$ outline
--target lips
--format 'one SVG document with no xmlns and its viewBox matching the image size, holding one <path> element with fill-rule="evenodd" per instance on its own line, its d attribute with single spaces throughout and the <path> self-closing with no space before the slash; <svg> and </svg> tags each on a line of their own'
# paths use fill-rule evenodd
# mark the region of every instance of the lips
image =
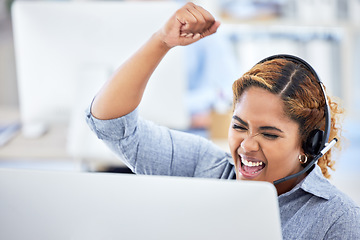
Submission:
<svg viewBox="0 0 360 240">
<path fill-rule="evenodd" d="M 245 156 L 240 156 L 240 166 L 239 170 L 242 175 L 246 178 L 254 178 L 260 174 L 262 172 L 266 165 L 265 162 L 259 160 L 254 158 L 250 158 Z"/>
</svg>

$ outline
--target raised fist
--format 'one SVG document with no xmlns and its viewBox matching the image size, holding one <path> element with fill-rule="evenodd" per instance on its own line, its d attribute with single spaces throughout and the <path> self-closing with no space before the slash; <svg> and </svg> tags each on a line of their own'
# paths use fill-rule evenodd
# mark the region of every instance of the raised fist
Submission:
<svg viewBox="0 0 360 240">
<path fill-rule="evenodd" d="M 161 39 L 169 48 L 179 45 L 187 45 L 197 41 L 201 38 L 208 36 L 215 33 L 221 22 L 216 21 L 212 15 L 206 10 L 200 6 L 196 5 L 193 3 L 189 2 L 181 8 L 175 12 L 175 13 L 167 22 L 163 28 L 159 31 Z"/>
</svg>

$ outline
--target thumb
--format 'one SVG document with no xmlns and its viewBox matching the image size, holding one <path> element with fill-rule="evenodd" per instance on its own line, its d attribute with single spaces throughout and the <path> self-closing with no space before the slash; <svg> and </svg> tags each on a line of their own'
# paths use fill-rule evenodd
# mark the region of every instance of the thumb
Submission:
<svg viewBox="0 0 360 240">
<path fill-rule="evenodd" d="M 202 37 L 205 37 L 213 34 L 217 32 L 217 30 L 221 24 L 219 21 L 215 21 L 213 25 L 211 27 L 201 34 Z"/>
</svg>

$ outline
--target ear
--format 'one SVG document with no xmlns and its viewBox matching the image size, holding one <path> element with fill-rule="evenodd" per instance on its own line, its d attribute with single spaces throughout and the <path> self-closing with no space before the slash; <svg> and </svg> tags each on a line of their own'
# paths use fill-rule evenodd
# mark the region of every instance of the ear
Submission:
<svg viewBox="0 0 360 240">
<path fill-rule="evenodd" d="M 305 155 L 306 154 L 303 149 L 302 146 L 299 153 L 299 155 Z"/>
</svg>

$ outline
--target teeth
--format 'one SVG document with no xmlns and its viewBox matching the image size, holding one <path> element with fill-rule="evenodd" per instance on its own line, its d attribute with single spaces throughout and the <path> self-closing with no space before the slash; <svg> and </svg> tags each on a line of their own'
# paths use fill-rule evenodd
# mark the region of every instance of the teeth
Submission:
<svg viewBox="0 0 360 240">
<path fill-rule="evenodd" d="M 248 161 L 244 159 L 242 159 L 242 163 L 245 165 L 250 167 L 255 166 L 260 166 L 264 163 L 260 162 L 254 162 Z"/>
</svg>

